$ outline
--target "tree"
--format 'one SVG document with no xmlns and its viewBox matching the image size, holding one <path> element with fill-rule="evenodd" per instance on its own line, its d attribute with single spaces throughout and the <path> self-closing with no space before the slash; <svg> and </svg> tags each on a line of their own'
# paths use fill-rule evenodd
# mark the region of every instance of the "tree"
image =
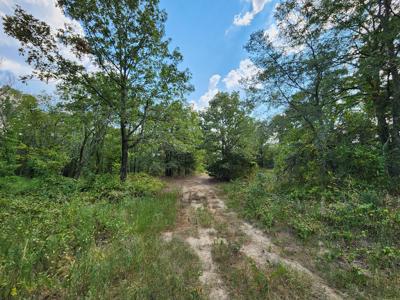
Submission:
<svg viewBox="0 0 400 300">
<path fill-rule="evenodd" d="M 198 113 L 194 111 L 179 101 L 175 101 L 165 106 L 159 107 L 157 119 L 150 119 L 145 133 L 148 143 L 137 145 L 139 146 L 131 151 L 131 169 L 137 172 L 145 171 L 155 175 L 175 176 L 176 175 L 188 175 L 202 168 L 202 151 L 200 147 L 202 140 L 202 133 Z"/>
<path fill-rule="evenodd" d="M 399 58 L 400 50 L 399 46 L 400 34 L 400 2 L 391 0 L 367 1 L 338 0 L 340 1 L 322 1 L 318 4 L 307 0 L 304 5 L 312 6 L 314 13 L 313 26 L 329 27 L 331 31 L 335 31 L 348 40 L 347 55 L 347 63 L 353 65 L 359 75 L 355 79 L 355 83 L 358 84 L 359 93 L 367 105 L 371 104 L 377 121 L 377 130 L 382 148 L 385 153 L 387 170 L 392 177 L 400 177 L 400 89 Z"/>
<path fill-rule="evenodd" d="M 64 83 L 58 86 L 59 91 L 63 101 L 60 105 L 65 111 L 71 114 L 70 118 L 75 124 L 75 129 L 71 137 L 71 157 L 69 162 L 64 168 L 63 175 L 70 177 L 79 178 L 83 171 L 88 168 L 89 164 L 93 161 L 93 157 L 96 156 L 94 165 L 91 169 L 97 174 L 101 168 L 101 161 L 105 138 L 110 126 L 114 121 L 112 118 L 114 115 L 111 108 L 103 105 L 99 105 L 100 101 L 97 96 L 87 92 L 85 86 L 81 85 Z M 103 81 L 102 90 L 107 88 L 107 83 Z M 97 76 L 98 81 L 104 80 L 104 76 Z"/>
<path fill-rule="evenodd" d="M 164 24 L 166 20 L 166 14 L 158 8 L 158 0 L 129 0 L 95 1 L 61 0 L 57 2 L 66 14 L 82 26 L 83 36 L 69 26 L 54 33 L 49 26 L 23 11 L 20 7 L 16 8 L 14 16 L 3 17 L 5 32 L 19 40 L 22 45 L 20 52 L 26 56 L 26 60 L 34 67 L 35 71 L 32 75 L 44 80 L 55 78 L 71 83 L 78 83 L 86 87 L 88 92 L 97 97 L 102 104 L 113 110 L 116 122 L 120 128 L 121 146 L 121 158 L 120 177 L 122 181 L 126 180 L 128 169 L 128 151 L 142 141 L 145 124 L 155 105 L 160 102 L 182 97 L 185 92 L 191 88 L 187 83 L 189 76 L 187 71 L 182 72 L 177 69 L 182 57 L 178 50 L 169 51 L 169 40 L 164 39 Z M 94 74 L 82 63 L 88 56 L 101 74 Z M 70 47 L 76 59 L 72 60 L 63 55 L 62 49 L 66 46 Z M 98 76 L 105 76 L 105 80 L 97 80 Z M 108 87 L 104 89 L 102 85 L 106 80 Z"/>
<path fill-rule="evenodd" d="M 13 121 L 17 115 L 18 107 L 18 102 L 20 101 L 20 97 L 18 93 L 14 90 L 6 83 L 0 87 L 0 157 L 0 175 L 9 174 L 13 172 L 16 168 L 16 159 L 15 150 L 17 146 L 16 132 L 13 127 Z"/>
<path fill-rule="evenodd" d="M 204 147 L 206 151 L 206 159 L 207 169 L 210 175 L 223 179 L 233 179 L 248 174 L 254 165 L 254 159 L 255 153 L 253 143 L 254 124 L 249 115 L 248 109 L 241 103 L 239 94 L 235 92 L 231 94 L 219 92 L 209 103 L 209 107 L 205 112 L 201 114 L 204 137 Z"/>
<path fill-rule="evenodd" d="M 250 99 L 257 103 L 262 103 L 274 107 L 285 108 L 294 128 L 301 128 L 304 132 L 300 142 L 310 147 L 295 147 L 295 149 L 308 149 L 312 152 L 307 155 L 313 157 L 316 164 L 315 173 L 321 181 L 325 180 L 331 168 L 331 144 L 330 135 L 334 130 L 338 119 L 344 110 L 357 104 L 347 100 L 348 91 L 351 87 L 348 77 L 349 71 L 343 66 L 343 58 L 345 51 L 345 45 L 341 45 L 342 37 L 320 27 L 310 26 L 313 15 L 312 10 L 305 5 L 301 6 L 299 2 L 287 1 L 279 6 L 276 16 L 279 27 L 279 36 L 277 40 L 269 36 L 263 31 L 259 31 L 251 35 L 250 40 L 246 46 L 252 61 L 259 70 L 256 76 L 252 79 L 253 83 L 248 92 Z"/>
<path fill-rule="evenodd" d="M 274 143 L 274 133 L 271 129 L 270 123 L 267 121 L 258 121 L 255 125 L 255 142 L 257 151 L 256 156 L 257 164 L 262 168 L 268 168 L 272 169 L 274 166 L 274 159 L 276 147 Z"/>
<path fill-rule="evenodd" d="M 372 182 L 383 176 L 382 157 L 387 157 L 387 166 L 393 177 L 399 161 L 395 159 L 397 146 L 392 136 L 397 132 L 393 112 L 395 80 L 389 67 L 390 63 L 387 52 L 387 39 L 398 48 L 399 35 L 397 13 L 399 6 L 389 1 L 336 1 L 286 0 L 279 4 L 276 13 L 278 36 L 268 36 L 267 32 L 261 31 L 254 33 L 246 47 L 259 71 L 252 80 L 248 93 L 251 100 L 280 108 L 283 112 L 274 118 L 270 124 L 273 130 L 272 136 L 278 140 L 280 149 L 276 159 L 276 167 L 288 180 L 325 185 L 333 179 L 337 180 L 349 176 Z M 384 20 L 391 25 L 384 30 Z"/>
</svg>

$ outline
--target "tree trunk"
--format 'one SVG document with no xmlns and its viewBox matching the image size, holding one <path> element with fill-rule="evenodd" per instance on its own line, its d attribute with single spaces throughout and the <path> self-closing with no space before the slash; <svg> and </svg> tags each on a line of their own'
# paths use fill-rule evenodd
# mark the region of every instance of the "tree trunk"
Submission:
<svg viewBox="0 0 400 300">
<path fill-rule="evenodd" d="M 84 157 L 86 145 L 89 137 L 87 131 L 86 127 L 85 129 L 84 138 L 80 148 L 79 154 L 79 158 L 76 170 L 75 171 L 74 178 L 77 179 L 80 177 L 82 170 L 85 164 Z"/>
<path fill-rule="evenodd" d="M 101 154 L 99 149 L 97 149 L 96 152 L 96 166 L 95 171 L 96 169 L 95 173 L 97 174 L 100 174 L 102 171 Z"/>
<path fill-rule="evenodd" d="M 172 169 L 169 165 L 171 160 L 171 153 L 170 151 L 166 151 L 165 156 L 166 154 L 165 161 L 165 176 L 168 177 L 172 177 L 173 174 Z"/>
<path fill-rule="evenodd" d="M 391 136 L 392 136 L 390 148 L 390 175 L 394 177 L 400 177 L 400 76 L 394 62 L 391 68 L 390 67 L 391 71 L 393 80 L 393 87 L 392 110 L 392 120 L 393 124 L 392 125 Z"/>
<path fill-rule="evenodd" d="M 378 84 L 371 87 L 375 90 L 372 94 L 372 101 L 374 105 L 375 115 L 375 116 L 377 120 L 377 131 L 379 138 L 379 140 L 383 146 L 386 144 L 389 139 L 389 126 L 386 119 L 386 101 L 389 101 L 384 98 L 384 96 L 379 91 L 379 84 Z"/>
<path fill-rule="evenodd" d="M 392 177 L 400 177 L 400 76 L 397 64 L 397 57 L 395 49 L 394 40 L 393 28 L 391 28 L 390 19 L 392 12 L 392 0 L 384 0 L 385 14 L 383 27 L 386 35 L 387 35 L 386 41 L 387 60 L 392 79 L 393 92 L 392 97 L 392 119 L 391 142 L 389 149 L 389 160 L 390 158 L 389 167 L 390 167 L 389 172 Z"/>
<path fill-rule="evenodd" d="M 121 156 L 120 177 L 120 181 L 125 182 L 127 178 L 128 170 L 128 158 L 129 144 L 127 130 L 124 120 L 122 120 L 120 125 L 121 135 Z"/>
</svg>

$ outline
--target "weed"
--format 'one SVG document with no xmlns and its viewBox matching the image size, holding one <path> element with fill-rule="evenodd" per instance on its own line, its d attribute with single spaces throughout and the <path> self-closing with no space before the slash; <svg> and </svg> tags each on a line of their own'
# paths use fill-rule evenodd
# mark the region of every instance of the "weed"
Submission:
<svg viewBox="0 0 400 300">
<path fill-rule="evenodd" d="M 209 210 L 206 208 L 202 208 L 197 208 L 193 209 L 191 216 L 191 222 L 195 225 L 201 226 L 201 227 L 205 228 L 209 228 L 212 226 L 213 222 L 213 217 Z"/>
</svg>

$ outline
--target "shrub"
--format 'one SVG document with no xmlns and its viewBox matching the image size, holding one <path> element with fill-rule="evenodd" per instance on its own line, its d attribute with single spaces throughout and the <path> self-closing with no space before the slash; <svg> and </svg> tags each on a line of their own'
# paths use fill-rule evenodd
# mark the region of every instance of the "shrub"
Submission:
<svg viewBox="0 0 400 300">
<path fill-rule="evenodd" d="M 256 163 L 251 160 L 243 154 L 229 154 L 226 158 L 216 161 L 212 163 L 207 167 L 207 171 L 208 171 L 210 175 L 223 180 L 230 180 L 239 178 L 244 176 L 248 176 L 250 174 L 254 171 L 256 167 Z"/>
<path fill-rule="evenodd" d="M 104 199 L 114 203 L 125 198 L 147 196 L 155 195 L 161 191 L 165 184 L 159 179 L 143 173 L 138 174 L 130 174 L 125 182 L 121 182 L 118 176 L 111 174 L 93 175 L 83 180 L 81 184 L 81 190 L 90 192 L 94 200 Z"/>
</svg>

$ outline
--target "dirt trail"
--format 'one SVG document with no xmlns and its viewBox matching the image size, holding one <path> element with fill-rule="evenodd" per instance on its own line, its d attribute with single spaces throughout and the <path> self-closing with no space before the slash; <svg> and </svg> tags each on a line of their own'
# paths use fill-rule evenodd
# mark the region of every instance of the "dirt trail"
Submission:
<svg viewBox="0 0 400 300">
<path fill-rule="evenodd" d="M 215 191 L 214 181 L 207 175 L 198 176 L 171 181 L 171 185 L 182 189 L 182 207 L 179 224 L 175 232 L 164 232 L 164 239 L 169 240 L 175 237 L 183 239 L 188 243 L 199 257 L 203 267 L 203 273 L 200 279 L 208 291 L 210 299 L 229 299 L 229 295 L 217 271 L 217 267 L 213 261 L 211 252 L 213 244 L 227 241 L 218 237 L 217 232 L 215 228 L 200 228 L 194 225 L 190 222 L 191 216 L 194 210 L 204 208 L 209 210 L 215 220 L 224 222 L 229 226 L 228 230 L 245 236 L 245 242 L 240 251 L 253 260 L 260 268 L 267 263 L 284 265 L 290 269 L 308 276 L 311 280 L 314 294 L 323 299 L 342 299 L 341 295 L 330 287 L 317 275 L 296 261 L 285 258 L 281 255 L 279 247 L 273 244 L 269 238 L 260 230 L 238 218 L 236 214 L 232 212 L 228 212 L 223 201 L 219 199 Z"/>
</svg>

